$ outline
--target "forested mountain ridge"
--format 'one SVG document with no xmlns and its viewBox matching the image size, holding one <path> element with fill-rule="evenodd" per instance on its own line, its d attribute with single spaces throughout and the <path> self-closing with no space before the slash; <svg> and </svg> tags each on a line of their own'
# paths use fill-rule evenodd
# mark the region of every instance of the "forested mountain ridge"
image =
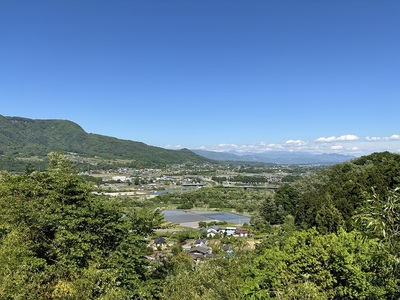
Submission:
<svg viewBox="0 0 400 300">
<path fill-rule="evenodd" d="M 150 146 L 140 142 L 119 139 L 97 134 L 87 133 L 76 123 L 66 120 L 39 120 L 17 117 L 8 117 L 0 115 L 0 155 L 9 157 L 15 157 L 19 156 L 28 157 L 36 156 L 45 157 L 52 151 L 71 152 L 86 156 L 95 156 L 107 159 L 125 159 L 132 160 L 141 165 L 160 165 L 189 162 L 194 163 L 202 163 L 211 161 L 192 152 L 186 149 L 176 150 L 169 150 L 158 147 Z"/>
</svg>

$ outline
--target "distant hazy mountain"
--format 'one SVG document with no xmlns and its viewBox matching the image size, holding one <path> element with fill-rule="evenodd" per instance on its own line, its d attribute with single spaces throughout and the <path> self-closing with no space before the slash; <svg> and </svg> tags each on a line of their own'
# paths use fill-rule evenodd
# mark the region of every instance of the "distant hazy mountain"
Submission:
<svg viewBox="0 0 400 300">
<path fill-rule="evenodd" d="M 53 151 L 72 152 L 87 157 L 98 157 L 109 160 L 122 159 L 133 161 L 142 166 L 160 165 L 182 163 L 188 162 L 195 163 L 201 163 L 208 162 L 209 160 L 192 152 L 188 149 L 172 150 L 147 145 L 141 142 L 123 140 L 98 134 L 86 133 L 78 124 L 65 120 L 39 120 L 17 117 L 6 117 L 0 115 L 0 162 L 6 160 L 21 161 L 21 157 L 30 157 L 35 156 L 42 157 Z"/>
<path fill-rule="evenodd" d="M 260 153 L 235 153 L 234 151 L 228 152 L 220 152 L 200 150 L 190 150 L 195 153 L 210 159 L 222 161 L 227 161 L 260 162 L 265 163 L 288 164 L 323 164 L 327 165 L 339 163 L 350 160 L 355 158 L 355 156 L 338 154 L 313 154 L 305 152 L 299 152 L 279 151 Z"/>
</svg>

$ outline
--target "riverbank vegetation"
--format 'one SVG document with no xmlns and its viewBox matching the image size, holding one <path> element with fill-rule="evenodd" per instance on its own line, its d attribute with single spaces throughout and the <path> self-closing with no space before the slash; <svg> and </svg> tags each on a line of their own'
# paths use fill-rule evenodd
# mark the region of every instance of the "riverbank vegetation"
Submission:
<svg viewBox="0 0 400 300">
<path fill-rule="evenodd" d="M 171 193 L 160 195 L 153 201 L 161 205 L 176 204 L 178 209 L 204 208 L 211 209 L 223 209 L 234 210 L 238 212 L 242 212 L 244 211 L 253 213 L 258 209 L 259 205 L 265 198 L 272 197 L 274 191 L 266 190 L 254 190 L 250 189 L 246 190 L 242 188 L 229 188 L 218 187 L 214 188 L 201 188 L 189 193 Z"/>
<path fill-rule="evenodd" d="M 130 206 L 129 202 L 122 203 L 93 193 L 93 183 L 88 182 L 74 171 L 72 165 L 64 156 L 54 153 L 49 156 L 49 165 L 46 172 L 28 170 L 22 174 L 1 173 L 0 182 L 0 299 L 319 299 L 400 299 L 400 155 L 385 152 L 377 153 L 323 169 L 283 185 L 275 191 L 214 188 L 210 189 L 202 188 L 190 193 L 165 194 L 149 200 L 154 204 L 171 203 L 196 207 L 226 208 L 251 212 L 252 218 L 250 229 L 262 238 L 255 248 L 250 246 L 245 238 L 226 237 L 213 242 L 213 257 L 194 261 L 181 247 L 178 240 L 172 246 L 170 253 L 159 260 L 149 259 L 149 242 L 154 236 L 154 230 L 161 226 L 163 219 L 159 210 L 149 209 L 150 205 Z"/>
</svg>

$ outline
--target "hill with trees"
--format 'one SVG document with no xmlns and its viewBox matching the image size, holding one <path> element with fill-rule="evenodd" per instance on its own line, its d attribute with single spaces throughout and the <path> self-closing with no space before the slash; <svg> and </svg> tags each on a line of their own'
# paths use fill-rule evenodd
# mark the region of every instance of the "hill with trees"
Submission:
<svg viewBox="0 0 400 300">
<path fill-rule="evenodd" d="M 36 120 L 25 118 L 0 116 L 0 166 L 4 169 L 20 169 L 26 165 L 26 160 L 35 165 L 49 153 L 54 151 L 74 153 L 82 157 L 96 157 L 106 160 L 114 160 L 119 159 L 126 160 L 124 165 L 137 166 L 161 166 L 169 164 L 189 163 L 199 163 L 212 162 L 210 160 L 195 154 L 187 149 L 175 150 L 169 150 L 158 147 L 150 146 L 140 142 L 119 139 L 98 134 L 86 133 L 78 124 L 65 120 Z M 37 157 L 36 161 L 31 159 L 33 157 Z"/>
<path fill-rule="evenodd" d="M 284 185 L 277 190 L 274 199 L 265 201 L 262 209 L 265 213 L 264 218 L 273 224 L 280 223 L 287 214 L 295 216 L 296 224 L 302 228 L 310 228 L 315 227 L 323 232 L 335 232 L 340 226 L 350 230 L 354 227 L 352 218 L 357 210 L 365 203 L 365 199 L 369 197 L 374 193 L 383 198 L 387 198 L 392 190 L 400 185 L 400 155 L 387 152 L 381 152 L 361 157 L 345 163 L 338 164 L 311 174 L 290 185 Z"/>
</svg>

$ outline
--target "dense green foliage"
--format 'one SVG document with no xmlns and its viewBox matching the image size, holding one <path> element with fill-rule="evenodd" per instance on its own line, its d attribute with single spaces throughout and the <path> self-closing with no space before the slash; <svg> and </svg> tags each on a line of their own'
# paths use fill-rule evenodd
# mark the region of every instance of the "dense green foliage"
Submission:
<svg viewBox="0 0 400 300">
<path fill-rule="evenodd" d="M 139 298 L 152 294 L 150 261 L 144 258 L 147 243 L 145 239 L 160 223 L 162 218 L 159 212 L 139 211 L 124 212 L 103 199 L 93 195 L 88 185 L 72 171 L 69 162 L 57 154 L 51 154 L 51 164 L 47 172 L 34 172 L 21 175 L 2 174 L 0 184 L 0 299 L 126 299 Z"/>
<path fill-rule="evenodd" d="M 383 198 L 374 191 L 370 197 L 367 193 L 366 200 L 363 205 L 358 208 L 357 213 L 354 217 L 356 224 L 363 232 L 367 236 L 371 238 L 379 238 L 382 248 L 395 264 L 394 263 L 395 270 L 399 275 L 400 271 L 400 187 L 396 187 L 395 189 L 391 190 L 386 198 Z"/>
<path fill-rule="evenodd" d="M 216 258 L 204 261 L 195 267 L 186 254 L 181 252 L 167 261 L 169 267 L 164 280 L 164 287 L 161 294 L 162 299 L 277 299 L 313 299 L 317 300 L 326 299 L 398 299 L 399 293 L 399 274 L 395 271 L 393 262 L 381 248 L 377 240 L 365 239 L 359 232 L 355 231 L 348 233 L 340 229 L 338 233 L 320 234 L 314 229 L 303 231 L 285 231 L 283 229 L 275 231 L 264 239 L 253 251 L 248 249 L 244 240 L 236 239 L 234 243 L 228 244 L 223 244 L 215 249 Z M 228 245 L 230 252 L 226 251 Z"/>
<path fill-rule="evenodd" d="M 168 204 L 179 204 L 178 208 L 189 209 L 194 207 L 209 208 L 220 208 L 233 209 L 237 211 L 242 211 L 255 212 L 259 207 L 264 198 L 272 197 L 273 192 L 269 190 L 257 190 L 238 188 L 202 188 L 189 193 L 175 193 L 159 195 L 155 200 L 157 203 Z"/>
<path fill-rule="evenodd" d="M 197 163 L 211 162 L 210 161 L 186 149 L 178 150 L 169 150 L 157 147 L 150 146 L 143 143 L 125 140 L 94 134 L 87 133 L 78 125 L 70 121 L 62 120 L 34 120 L 25 118 L 13 117 L 5 117 L 0 115 L 0 169 L 15 170 L 22 171 L 28 163 L 22 164 L 20 158 L 33 157 L 38 157 L 42 159 L 38 160 L 32 160 L 29 162 L 37 167 L 45 165 L 42 160 L 49 153 L 53 151 L 76 153 L 84 157 L 99 157 L 105 159 L 121 159 L 130 160 L 130 162 L 125 161 L 125 166 L 157 166 L 169 164 L 184 163 L 188 162 Z"/>
<path fill-rule="evenodd" d="M 322 233 L 336 232 L 341 227 L 350 230 L 354 228 L 353 217 L 361 206 L 365 204 L 364 199 L 374 192 L 383 199 L 387 198 L 391 191 L 400 185 L 400 155 L 387 152 L 376 153 L 347 162 L 335 165 L 310 174 L 290 184 L 281 185 L 273 197 L 267 197 L 262 201 L 259 215 L 271 224 L 281 224 L 287 215 L 293 215 L 298 226 L 305 229 L 315 227 Z"/>
<path fill-rule="evenodd" d="M 395 273 L 390 261 L 375 240 L 366 240 L 357 232 L 348 233 L 342 230 L 338 232 L 325 235 L 319 234 L 314 228 L 307 231 L 300 231 L 287 235 L 273 235 L 264 240 L 262 244 L 258 247 L 254 256 L 254 264 L 250 267 L 246 276 L 248 283 L 248 289 L 247 294 L 249 299 L 390 299 L 397 299 L 398 293 L 399 276 Z"/>
<path fill-rule="evenodd" d="M 386 152 L 381 153 L 375 153 L 349 162 L 336 165 L 318 172 L 302 180 L 297 182 L 294 186 L 298 192 L 298 196 L 296 210 L 296 223 L 307 228 L 315 226 L 326 229 L 331 232 L 339 227 L 344 223 L 348 230 L 352 228 L 352 222 L 351 218 L 354 214 L 355 210 L 362 204 L 365 192 L 372 192 L 372 187 L 381 197 L 386 198 L 390 190 L 394 188 L 400 184 L 400 155 Z M 326 228 L 329 222 L 332 228 Z"/>
<path fill-rule="evenodd" d="M 170 266 L 167 273 L 161 295 L 161 299 L 185 299 L 189 300 L 196 299 L 210 299 L 208 300 L 228 299 L 232 300 L 244 298 L 244 294 L 247 284 L 243 275 L 251 261 L 251 252 L 245 247 L 245 243 L 242 239 L 230 242 L 228 241 L 217 246 L 213 249 L 217 254 L 216 258 L 209 260 L 204 260 L 199 264 L 194 266 L 192 262 L 185 253 L 180 253 L 169 261 Z M 226 254 L 225 248 L 229 248 L 231 254 Z"/>
</svg>

